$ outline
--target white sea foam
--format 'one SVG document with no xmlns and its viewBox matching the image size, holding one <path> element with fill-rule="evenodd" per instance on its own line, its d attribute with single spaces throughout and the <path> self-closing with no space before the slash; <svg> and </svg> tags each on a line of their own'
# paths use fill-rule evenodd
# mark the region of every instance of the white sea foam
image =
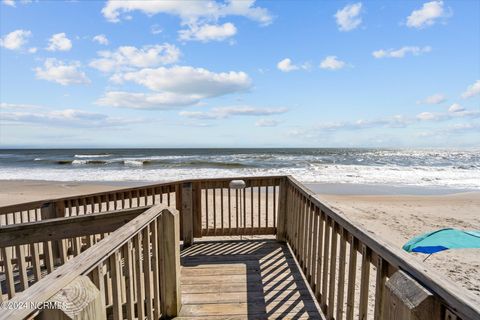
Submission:
<svg viewBox="0 0 480 320">
<path fill-rule="evenodd" d="M 125 165 L 132 166 L 143 166 L 143 162 L 145 161 L 142 160 L 125 160 L 123 161 Z"/>
<path fill-rule="evenodd" d="M 146 181 L 150 182 L 157 181 L 171 181 L 181 179 L 244 176 L 283 175 L 293 175 L 299 180 L 306 183 L 339 183 L 362 184 L 385 184 L 399 186 L 415 186 L 436 187 L 480 190 L 480 169 L 471 169 L 420 167 L 343 165 L 327 164 L 329 165 L 312 165 L 308 167 L 271 168 L 237 168 L 233 169 L 225 168 L 149 168 L 134 165 L 120 169 L 104 167 L 89 167 L 83 166 L 76 168 L 5 168 L 0 171 L 0 179 L 12 180 L 21 179 L 67 181 Z"/>
<path fill-rule="evenodd" d="M 87 160 L 73 160 L 72 163 L 74 165 L 83 165 L 87 164 Z"/>
</svg>

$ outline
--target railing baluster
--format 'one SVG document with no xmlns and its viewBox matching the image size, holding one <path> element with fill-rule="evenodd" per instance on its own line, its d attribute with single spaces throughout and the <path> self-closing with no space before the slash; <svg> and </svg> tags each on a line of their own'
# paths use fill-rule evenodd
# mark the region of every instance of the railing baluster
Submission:
<svg viewBox="0 0 480 320">
<path fill-rule="evenodd" d="M 113 320 L 119 320 L 123 319 L 122 307 L 121 294 L 120 295 L 121 287 L 121 281 L 120 252 L 117 250 L 111 255 L 109 260 L 110 264 L 110 269 L 112 281 L 113 299 Z"/>
<path fill-rule="evenodd" d="M 216 205 L 216 188 L 213 188 L 213 233 L 214 237 L 216 235 L 217 223 Z"/>
<path fill-rule="evenodd" d="M 331 249 L 330 262 L 329 285 L 328 307 L 327 314 L 327 318 L 333 319 L 334 315 L 335 297 L 335 289 L 336 271 L 337 249 L 337 229 L 335 221 L 330 219 L 331 225 Z"/>
<path fill-rule="evenodd" d="M 228 188 L 228 217 L 229 235 L 230 235 L 232 231 L 232 227 L 231 220 L 232 216 L 231 211 L 231 190 L 232 189 Z"/>
<path fill-rule="evenodd" d="M 143 251 L 143 269 L 145 285 L 145 297 L 146 311 L 146 315 L 148 319 L 153 319 L 152 292 L 152 285 L 151 266 L 151 262 L 150 239 L 150 228 L 148 224 L 142 231 L 142 235 L 143 245 L 142 243 Z"/>
<path fill-rule="evenodd" d="M 142 259 L 145 259 L 144 253 L 142 251 L 146 248 L 142 248 L 142 233 L 138 233 L 133 239 L 133 242 L 135 250 L 135 265 L 136 271 L 135 275 L 136 289 L 136 299 L 137 313 L 138 319 L 145 319 L 145 285 L 143 268 Z"/>
<path fill-rule="evenodd" d="M 246 207 L 246 196 L 245 191 L 246 193 L 246 188 L 244 188 L 241 190 L 243 193 L 243 199 L 242 197 L 243 205 L 243 225 L 243 229 L 242 234 L 247 234 L 246 229 L 247 231 L 247 224 Z"/>
<path fill-rule="evenodd" d="M 13 269 L 11 261 L 12 257 L 10 251 L 11 253 L 11 248 L 7 248 L 3 247 L 4 248 L 0 248 L 0 251 L 2 255 L 4 263 L 4 269 L 6 280 L 6 286 L 7 290 L 8 298 L 12 298 L 15 294 L 15 287 L 14 282 Z"/>
<path fill-rule="evenodd" d="M 250 182 L 250 189 L 249 187 L 250 195 L 250 206 L 251 224 L 251 230 L 253 234 L 255 230 L 254 221 L 254 193 L 253 189 L 252 182 Z"/>
<path fill-rule="evenodd" d="M 328 261 L 330 246 L 330 221 L 329 217 L 325 215 L 325 232 L 324 243 L 323 266 L 323 272 L 322 293 L 321 306 L 323 311 L 326 312 L 327 304 L 327 297 L 328 291 L 327 293 L 329 275 L 328 272 Z"/>
<path fill-rule="evenodd" d="M 224 191 L 223 185 L 220 190 L 220 197 L 221 211 L 221 234 L 224 234 L 224 196 L 223 189 Z"/>
<path fill-rule="evenodd" d="M 337 287 L 337 307 L 336 320 L 342 320 L 343 316 L 344 304 L 344 298 L 345 276 L 345 267 L 346 263 L 345 259 L 346 255 L 346 231 L 341 226 L 339 231 L 340 241 L 339 265 L 339 271 Z"/>
<path fill-rule="evenodd" d="M 239 190 L 237 189 L 235 189 L 235 205 L 236 224 L 235 226 L 237 236 L 239 233 Z"/>
<path fill-rule="evenodd" d="M 265 186 L 265 227 L 268 228 L 269 226 L 268 215 L 269 217 L 269 187 L 267 186 Z"/>
<path fill-rule="evenodd" d="M 370 261 L 371 253 L 369 248 L 364 244 L 362 244 L 362 255 L 361 278 L 360 289 L 359 312 L 359 320 L 363 320 L 367 319 L 368 305 L 369 278 L 370 270 Z"/>
<path fill-rule="evenodd" d="M 312 210 L 313 228 L 312 248 L 311 267 L 311 271 L 310 288 L 311 286 L 313 292 L 317 291 L 316 290 L 316 280 L 318 277 L 317 272 L 318 274 L 317 267 L 317 252 L 318 234 L 319 218 L 316 209 L 316 208 L 312 203 L 311 212 Z"/>
<path fill-rule="evenodd" d="M 317 259 L 317 284 L 315 292 L 315 296 L 316 296 L 318 301 L 322 301 L 321 300 L 322 281 L 325 276 L 322 272 L 323 252 L 323 240 L 325 221 L 325 216 L 322 211 L 318 207 L 314 209 L 317 211 L 318 219 L 318 236 Z"/>
<path fill-rule="evenodd" d="M 312 275 L 312 262 L 313 256 L 312 252 L 313 244 L 313 235 L 314 231 L 313 218 L 313 214 L 311 208 L 312 205 L 309 199 L 306 204 L 306 209 L 308 220 L 308 242 L 307 251 L 306 258 L 307 256 L 306 263 L 306 273 L 307 281 L 311 283 Z"/>
<path fill-rule="evenodd" d="M 158 221 L 156 220 L 150 224 L 151 233 L 152 255 L 152 263 L 153 285 L 153 298 L 154 318 L 159 319 L 161 315 L 160 306 L 160 281 L 161 283 L 159 266 L 160 266 L 159 239 Z"/>
<path fill-rule="evenodd" d="M 273 227 L 276 228 L 277 226 L 277 205 L 278 207 L 276 192 L 277 194 L 277 186 L 273 186 Z"/>
<path fill-rule="evenodd" d="M 208 194 L 208 189 L 205 185 L 204 191 L 205 199 L 205 211 L 206 225 L 205 229 L 206 231 L 206 235 L 209 235 L 209 218 L 208 201 L 209 203 Z"/>
<path fill-rule="evenodd" d="M 19 275 L 21 287 L 22 287 L 22 290 L 26 290 L 28 288 L 28 284 L 27 267 L 25 259 L 25 249 L 23 245 L 20 245 L 15 247 L 16 251 L 17 267 Z"/>
<path fill-rule="evenodd" d="M 382 257 L 378 256 L 377 261 L 376 267 L 377 267 L 376 273 L 375 294 L 375 303 L 374 320 L 379 320 L 383 319 L 383 296 L 388 269 L 388 264 Z"/>
<path fill-rule="evenodd" d="M 258 186 L 257 185 L 258 201 L 257 205 L 258 207 L 258 231 L 260 231 L 261 227 L 261 193 L 261 187 L 259 182 L 257 182 Z"/>
<path fill-rule="evenodd" d="M 308 221 L 306 209 L 306 199 L 303 195 L 301 198 L 301 206 L 300 210 L 301 214 L 300 231 L 301 235 L 300 252 L 300 258 L 302 270 L 304 274 L 306 273 L 307 257 L 306 253 L 307 245 L 307 241 Z"/>
<path fill-rule="evenodd" d="M 357 254 L 357 241 L 353 235 L 350 235 L 350 243 L 349 266 L 348 284 L 347 299 L 347 307 L 346 320 L 353 320 L 354 312 L 355 289 L 356 279 L 356 274 L 357 268 L 356 270 Z"/>
</svg>

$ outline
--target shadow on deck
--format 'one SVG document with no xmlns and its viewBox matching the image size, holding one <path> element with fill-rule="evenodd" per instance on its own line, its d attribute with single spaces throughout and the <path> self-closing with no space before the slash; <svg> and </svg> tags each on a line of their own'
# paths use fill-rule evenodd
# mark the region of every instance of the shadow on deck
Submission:
<svg viewBox="0 0 480 320">
<path fill-rule="evenodd" d="M 223 241 L 212 241 L 198 242 L 181 252 L 181 262 L 182 308 L 178 319 L 187 319 L 191 317 L 197 319 L 322 319 L 318 305 L 315 300 L 287 246 L 274 240 L 263 240 Z"/>
</svg>

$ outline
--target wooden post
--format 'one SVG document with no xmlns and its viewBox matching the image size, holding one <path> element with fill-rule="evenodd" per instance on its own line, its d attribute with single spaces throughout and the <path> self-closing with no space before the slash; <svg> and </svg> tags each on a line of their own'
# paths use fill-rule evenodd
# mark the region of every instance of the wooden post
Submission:
<svg viewBox="0 0 480 320">
<path fill-rule="evenodd" d="M 286 235 L 287 217 L 288 213 L 287 212 L 287 178 L 283 178 L 280 183 L 279 188 L 279 202 L 278 209 L 277 226 L 276 237 L 277 241 L 286 242 Z"/>
<path fill-rule="evenodd" d="M 164 210 L 161 217 L 161 249 L 160 272 L 161 310 L 163 315 L 168 318 L 177 316 L 180 310 L 181 304 L 180 277 L 180 266 L 179 225 L 179 216 L 178 212 L 173 213 L 168 210 Z"/>
<path fill-rule="evenodd" d="M 193 199 L 192 205 L 193 223 L 194 237 L 202 237 L 202 220 L 201 197 L 201 186 L 200 182 L 194 182 L 193 185 L 192 197 Z"/>
<path fill-rule="evenodd" d="M 193 190 L 191 182 L 187 182 L 182 184 L 181 195 L 181 209 L 182 221 L 183 231 L 182 229 L 183 241 L 184 247 L 187 247 L 193 244 L 194 237 L 193 234 Z"/>
<path fill-rule="evenodd" d="M 93 320 L 98 319 L 102 320 L 106 319 L 106 308 L 102 301 L 101 294 L 100 292 L 87 276 L 78 276 L 78 277 L 57 293 L 45 303 L 45 308 L 40 314 L 40 319 L 51 320 L 64 320 L 68 319 L 85 320 Z"/>
<path fill-rule="evenodd" d="M 402 271 L 396 271 L 385 284 L 382 319 L 387 320 L 394 320 L 398 319 L 407 320 L 419 320 L 440 319 L 440 314 L 441 308 L 439 304 L 432 293 L 418 283 L 418 282 Z"/>
<path fill-rule="evenodd" d="M 41 208 L 41 219 L 42 221 L 50 219 L 57 218 L 60 213 L 61 206 L 58 210 L 56 202 L 49 202 L 51 203 L 44 204 Z M 61 257 L 65 258 L 61 242 L 62 241 L 55 241 L 51 242 L 52 250 L 52 260 L 55 265 L 59 265 L 63 263 Z M 49 244 L 45 243 L 44 245 L 45 247 Z"/>
<path fill-rule="evenodd" d="M 180 236 L 181 236 L 180 240 L 184 240 L 183 237 L 183 221 L 182 202 L 182 183 L 178 183 L 174 185 L 175 189 L 175 207 L 180 213 Z M 161 192 L 161 197 L 163 197 L 163 195 Z"/>
</svg>

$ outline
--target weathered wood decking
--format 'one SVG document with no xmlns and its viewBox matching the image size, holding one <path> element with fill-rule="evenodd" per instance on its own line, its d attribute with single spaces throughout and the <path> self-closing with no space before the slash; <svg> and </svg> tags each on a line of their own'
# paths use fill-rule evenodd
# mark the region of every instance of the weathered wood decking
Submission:
<svg viewBox="0 0 480 320">
<path fill-rule="evenodd" d="M 273 239 L 259 239 L 255 240 L 225 241 L 213 241 L 199 242 L 181 252 L 181 268 L 182 307 L 178 319 L 322 319 L 318 306 L 295 261 L 286 245 Z"/>
</svg>

